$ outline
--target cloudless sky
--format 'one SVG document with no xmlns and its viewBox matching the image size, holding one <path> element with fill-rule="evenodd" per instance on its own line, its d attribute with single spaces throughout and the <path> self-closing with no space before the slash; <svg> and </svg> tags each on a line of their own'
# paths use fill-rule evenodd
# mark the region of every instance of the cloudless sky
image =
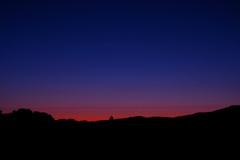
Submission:
<svg viewBox="0 0 240 160">
<path fill-rule="evenodd" d="M 19 108 L 28 108 L 49 113 L 55 118 L 73 118 L 77 120 L 91 120 L 108 119 L 111 115 L 115 118 L 134 116 L 175 116 L 193 113 L 201 111 L 209 111 L 235 104 L 240 104 L 240 1 L 234 0 L 122 0 L 0 0 L 0 109 L 4 112 L 10 112 Z"/>
</svg>

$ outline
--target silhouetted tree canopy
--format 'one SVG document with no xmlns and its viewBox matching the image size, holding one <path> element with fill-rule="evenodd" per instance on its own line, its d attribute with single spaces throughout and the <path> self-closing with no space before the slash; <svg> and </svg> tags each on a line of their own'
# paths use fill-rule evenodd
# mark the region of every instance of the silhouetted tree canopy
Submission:
<svg viewBox="0 0 240 160">
<path fill-rule="evenodd" d="M 13 124 L 18 125 L 28 125 L 33 124 L 31 125 L 37 124 L 35 125 L 44 124 L 49 124 L 54 121 L 53 117 L 47 113 L 41 112 L 36 111 L 34 112 L 29 109 L 20 108 L 20 109 L 12 111 L 11 113 L 1 114 L 3 117 L 5 123 Z"/>
<path fill-rule="evenodd" d="M 113 116 L 110 116 L 109 120 L 111 121 L 114 120 Z"/>
</svg>

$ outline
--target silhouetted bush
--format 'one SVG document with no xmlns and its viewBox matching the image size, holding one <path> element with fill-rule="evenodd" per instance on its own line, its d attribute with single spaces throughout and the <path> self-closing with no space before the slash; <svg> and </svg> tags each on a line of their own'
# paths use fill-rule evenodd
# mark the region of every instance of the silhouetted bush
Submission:
<svg viewBox="0 0 240 160">
<path fill-rule="evenodd" d="M 0 123 L 1 125 L 3 118 L 3 114 L 1 109 L 0 111 Z"/>
<path fill-rule="evenodd" d="M 110 121 L 114 120 L 113 116 L 110 116 L 109 121 Z"/>
</svg>

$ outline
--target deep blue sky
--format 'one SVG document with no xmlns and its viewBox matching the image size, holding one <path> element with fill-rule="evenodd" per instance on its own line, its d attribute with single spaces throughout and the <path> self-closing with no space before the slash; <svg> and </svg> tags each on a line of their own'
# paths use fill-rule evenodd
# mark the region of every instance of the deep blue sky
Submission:
<svg viewBox="0 0 240 160">
<path fill-rule="evenodd" d="M 240 103 L 240 22 L 240 2 L 231 0 L 168 0 L 164 1 L 142 0 L 135 1 L 129 0 L 40 0 L 29 1 L 25 0 L 1 0 L 0 5 L 0 89 L 0 109 L 7 112 L 21 107 L 50 112 L 54 117 L 73 117 L 77 119 L 100 119 L 111 114 L 117 117 L 133 116 L 139 114 L 148 116 L 155 115 L 171 116 L 200 111 L 209 110 Z"/>
</svg>

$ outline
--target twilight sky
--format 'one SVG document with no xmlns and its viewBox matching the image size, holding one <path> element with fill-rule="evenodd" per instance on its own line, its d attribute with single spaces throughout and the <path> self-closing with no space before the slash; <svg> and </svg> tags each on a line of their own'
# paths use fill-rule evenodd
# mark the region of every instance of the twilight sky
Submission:
<svg viewBox="0 0 240 160">
<path fill-rule="evenodd" d="M 234 0 L 88 0 L 0 0 L 0 109 L 4 112 L 10 112 L 15 109 L 24 108 L 50 113 L 54 118 L 72 118 L 78 120 L 90 120 L 108 119 L 111 115 L 115 118 L 134 116 L 175 116 L 193 113 L 201 111 L 209 111 L 235 104 L 240 104 L 240 1 Z"/>
</svg>

